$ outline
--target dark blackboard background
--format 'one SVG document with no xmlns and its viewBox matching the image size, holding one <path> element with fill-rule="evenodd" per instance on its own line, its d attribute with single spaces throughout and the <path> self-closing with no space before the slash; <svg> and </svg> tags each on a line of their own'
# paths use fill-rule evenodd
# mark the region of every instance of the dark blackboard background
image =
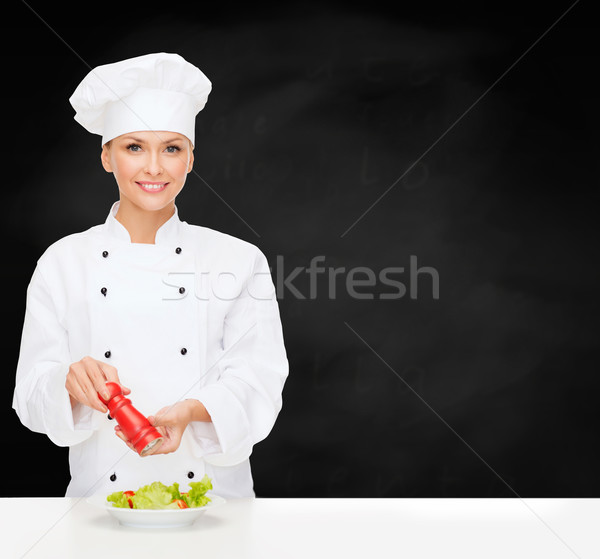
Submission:
<svg viewBox="0 0 600 559">
<path fill-rule="evenodd" d="M 4 23 L 11 33 L 3 53 L 3 265 L 6 377 L 1 407 L 6 462 L 2 496 L 63 495 L 68 479 L 67 452 L 21 426 L 11 407 L 26 288 L 37 258 L 55 239 L 102 222 L 118 193 L 113 179 L 99 167 L 99 140 L 74 123 L 68 98 L 83 77 L 92 66 L 152 52 L 177 52 L 201 68 L 213 82 L 213 92 L 197 123 L 196 167 L 177 203 L 184 220 L 218 229 L 259 245 L 281 278 L 321 255 L 324 267 L 408 268 L 412 256 L 439 273 L 439 300 L 433 297 L 431 277 L 420 275 L 417 298 L 380 299 L 384 285 L 356 289 L 374 299 L 351 297 L 339 275 L 335 299 L 324 276 L 317 278 L 315 299 L 300 300 L 288 289 L 279 290 L 280 306 L 291 369 L 281 415 L 269 438 L 256 446 L 252 461 L 258 496 L 430 497 L 435 496 L 600 496 L 598 436 L 598 232 L 596 51 L 589 3 L 576 4 L 476 105 L 472 106 L 571 5 L 553 1 L 534 10 L 522 2 L 398 5 L 393 9 L 374 2 L 302 4 L 207 7 L 207 3 L 110 5 L 79 3 L 76 11 L 39 1 L 28 3 L 56 31 L 56 35 L 24 4 L 14 1 Z M 309 276 L 303 271 L 292 284 L 308 298 Z M 345 234 L 349 227 L 391 186 L 395 185 Z"/>
</svg>

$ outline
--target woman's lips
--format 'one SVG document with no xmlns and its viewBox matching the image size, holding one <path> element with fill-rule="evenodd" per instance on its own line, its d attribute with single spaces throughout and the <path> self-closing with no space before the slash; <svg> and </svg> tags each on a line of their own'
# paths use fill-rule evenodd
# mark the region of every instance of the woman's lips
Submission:
<svg viewBox="0 0 600 559">
<path fill-rule="evenodd" d="M 156 182 L 140 181 L 136 181 L 136 183 L 140 188 L 146 192 L 154 193 L 163 191 L 169 183 L 167 182 Z"/>
</svg>

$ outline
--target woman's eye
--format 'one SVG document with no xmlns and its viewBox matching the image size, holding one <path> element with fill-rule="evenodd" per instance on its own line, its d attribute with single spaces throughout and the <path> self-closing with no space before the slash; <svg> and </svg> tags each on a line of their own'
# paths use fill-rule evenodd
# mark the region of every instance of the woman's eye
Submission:
<svg viewBox="0 0 600 559">
<path fill-rule="evenodd" d="M 174 146 L 174 145 L 172 146 L 168 146 L 166 149 L 167 152 L 170 153 L 175 153 L 181 150 L 180 149 L 178 146 Z"/>
<path fill-rule="evenodd" d="M 129 144 L 126 149 L 130 151 L 136 152 L 141 151 L 141 146 L 138 144 Z"/>
</svg>

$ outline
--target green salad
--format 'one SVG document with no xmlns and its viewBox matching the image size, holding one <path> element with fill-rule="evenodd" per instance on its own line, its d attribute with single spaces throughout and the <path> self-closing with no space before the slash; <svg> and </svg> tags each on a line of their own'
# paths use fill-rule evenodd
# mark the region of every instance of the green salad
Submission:
<svg viewBox="0 0 600 559">
<path fill-rule="evenodd" d="M 117 491 L 107 496 L 107 501 L 112 503 L 112 507 L 138 509 L 181 509 L 202 507 L 208 504 L 211 500 L 205 493 L 213 488 L 211 480 L 206 474 L 200 482 L 189 482 L 189 491 L 180 493 L 178 482 L 168 486 L 158 481 L 141 487 L 136 491 Z"/>
</svg>

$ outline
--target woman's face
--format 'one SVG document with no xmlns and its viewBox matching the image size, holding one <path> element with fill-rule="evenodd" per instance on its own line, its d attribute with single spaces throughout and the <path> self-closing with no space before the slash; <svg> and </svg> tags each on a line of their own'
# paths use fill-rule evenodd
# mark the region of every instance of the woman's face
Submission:
<svg viewBox="0 0 600 559">
<path fill-rule="evenodd" d="M 120 193 L 121 201 L 125 201 L 147 211 L 155 211 L 163 209 L 171 204 L 184 186 L 187 174 L 193 169 L 193 154 L 191 143 L 188 138 L 178 133 L 163 131 L 139 131 L 120 136 L 103 146 L 101 158 L 104 169 L 114 174 Z"/>
</svg>

